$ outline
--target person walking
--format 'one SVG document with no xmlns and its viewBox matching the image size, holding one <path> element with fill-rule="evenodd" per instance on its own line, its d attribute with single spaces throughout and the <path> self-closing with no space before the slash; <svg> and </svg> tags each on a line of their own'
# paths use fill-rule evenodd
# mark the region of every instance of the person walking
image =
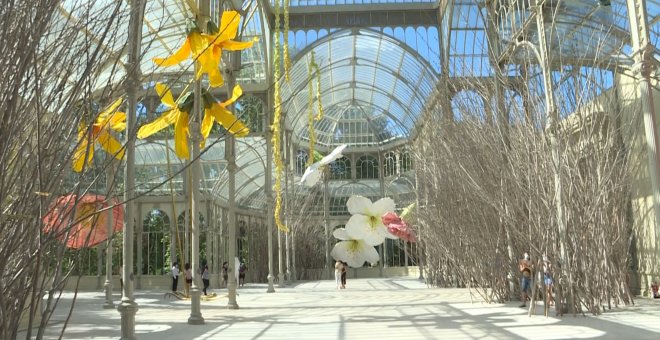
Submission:
<svg viewBox="0 0 660 340">
<path fill-rule="evenodd" d="M 337 260 L 334 267 L 335 271 L 335 276 L 336 286 L 338 290 L 341 289 L 342 289 L 341 279 L 342 271 L 343 267 L 344 267 L 342 262 L 338 260 Z"/>
<path fill-rule="evenodd" d="M 223 279 L 225 287 L 229 286 L 228 285 L 228 272 L 229 270 L 228 263 L 229 262 L 225 261 L 222 266 L 222 271 Z"/>
<path fill-rule="evenodd" d="M 546 287 L 546 291 L 547 301 L 548 305 L 552 306 L 554 303 L 554 299 L 552 294 L 553 286 L 552 269 L 551 264 L 546 255 L 544 253 L 543 258 L 544 279 L 544 283 Z"/>
<path fill-rule="evenodd" d="M 519 260 L 519 269 L 522 275 L 521 282 L 521 295 L 522 303 L 519 307 L 526 307 L 526 302 L 531 292 L 532 268 L 532 263 L 530 259 L 530 255 L 525 251 L 523 259 Z"/>
<path fill-rule="evenodd" d="M 186 263 L 184 269 L 185 267 L 184 275 L 185 273 L 185 283 L 184 288 L 185 296 L 189 296 L 190 288 L 192 284 L 193 277 L 191 267 L 189 263 Z"/>
<path fill-rule="evenodd" d="M 239 285 L 240 287 L 244 286 L 247 268 L 244 262 L 241 262 L 239 268 Z"/>
<path fill-rule="evenodd" d="M 348 265 L 346 262 L 342 261 L 342 265 L 341 282 L 341 288 L 344 289 L 346 288 L 346 281 Z"/>
<path fill-rule="evenodd" d="M 172 279 L 172 291 L 175 292 L 177 291 L 178 285 L 178 278 L 180 273 L 179 272 L 178 265 L 175 261 L 175 264 L 174 262 L 171 269 Z"/>
<path fill-rule="evenodd" d="M 210 275 L 208 265 L 205 265 L 203 269 L 202 275 L 203 287 L 203 291 L 204 295 L 207 295 L 207 289 L 209 286 L 209 277 Z"/>
</svg>

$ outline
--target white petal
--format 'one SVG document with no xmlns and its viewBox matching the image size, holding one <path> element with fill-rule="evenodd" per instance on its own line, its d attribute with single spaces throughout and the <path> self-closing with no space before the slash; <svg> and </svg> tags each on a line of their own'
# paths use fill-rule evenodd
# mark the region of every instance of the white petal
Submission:
<svg viewBox="0 0 660 340">
<path fill-rule="evenodd" d="M 371 218 L 372 217 L 358 214 L 354 214 L 346 224 L 346 231 L 349 237 L 353 239 L 362 240 L 367 244 L 373 246 L 383 243 L 385 235 L 382 229 L 386 227 L 379 220 L 376 224 L 377 228 L 372 228 L 371 223 Z"/>
<path fill-rule="evenodd" d="M 371 209 L 372 203 L 370 199 L 358 195 L 354 195 L 349 198 L 347 202 L 347 206 L 349 213 L 353 215 L 356 214 L 368 215 Z"/>
<path fill-rule="evenodd" d="M 390 198 L 389 197 L 385 197 L 380 199 L 371 205 L 370 210 L 369 212 L 375 216 L 381 217 L 383 215 L 388 212 L 392 212 L 394 211 L 396 206 L 394 201 Z"/>
<path fill-rule="evenodd" d="M 333 236 L 337 239 L 343 240 L 347 240 L 351 239 L 347 232 L 345 228 L 338 228 L 333 231 Z"/>
<path fill-rule="evenodd" d="M 379 262 L 380 258 L 378 251 L 372 246 L 365 245 L 364 252 L 363 250 L 365 260 L 372 264 L 374 264 Z"/>
<path fill-rule="evenodd" d="M 320 165 L 318 162 L 317 163 L 313 163 L 313 164 L 306 168 L 305 173 L 302 175 L 301 180 L 301 184 L 304 184 L 303 183 L 308 186 L 313 186 L 320 180 L 322 173 L 319 169 Z"/>
<path fill-rule="evenodd" d="M 333 248 L 331 252 L 331 256 L 337 260 L 347 262 L 349 266 L 357 268 L 362 266 L 366 260 L 364 256 L 368 254 L 372 259 L 373 255 L 371 252 L 368 252 L 368 248 L 374 248 L 368 246 L 360 240 L 352 240 L 348 241 L 343 241 L 336 244 Z"/>
<path fill-rule="evenodd" d="M 321 180 L 322 176 L 322 172 L 317 170 L 309 174 L 305 180 L 304 179 L 304 184 L 309 187 L 311 187 L 315 185 Z"/>
<path fill-rule="evenodd" d="M 344 144 L 337 147 L 329 154 L 324 157 L 319 161 L 322 165 L 326 165 L 342 157 L 342 154 L 343 150 L 347 147 L 347 144 Z"/>
</svg>

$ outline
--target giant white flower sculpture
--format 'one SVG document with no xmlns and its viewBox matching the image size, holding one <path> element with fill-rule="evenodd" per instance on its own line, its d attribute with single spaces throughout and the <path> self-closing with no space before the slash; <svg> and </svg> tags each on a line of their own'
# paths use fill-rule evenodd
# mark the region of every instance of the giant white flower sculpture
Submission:
<svg viewBox="0 0 660 340">
<path fill-rule="evenodd" d="M 357 268 L 362 267 L 365 261 L 372 263 L 377 263 L 379 260 L 379 255 L 374 246 L 369 244 L 363 240 L 359 239 L 354 239 L 350 237 L 344 228 L 337 228 L 333 233 L 334 237 L 343 241 L 337 243 L 333 248 L 331 252 L 331 255 L 334 259 L 346 262 L 351 267 Z"/>
<path fill-rule="evenodd" d="M 305 172 L 301 178 L 301 182 L 299 183 L 309 186 L 314 186 L 320 180 L 322 173 L 320 170 L 325 166 L 342 157 L 343 156 L 342 151 L 347 147 L 346 143 L 337 147 L 329 154 L 325 156 L 319 161 L 314 163 L 306 168 Z"/>
<path fill-rule="evenodd" d="M 301 178 L 301 184 L 304 184 L 308 186 L 313 186 L 321 179 L 322 175 L 322 171 L 318 171 L 320 166 L 319 162 L 317 162 L 307 167 L 304 173 Z"/>
<path fill-rule="evenodd" d="M 367 198 L 355 195 L 349 198 L 347 202 L 348 210 L 352 215 L 346 225 L 346 232 L 350 238 L 364 240 L 367 244 L 376 245 L 383 243 L 386 237 L 396 239 L 397 237 L 389 232 L 382 220 L 382 216 L 388 212 L 394 211 L 395 207 L 394 201 L 390 198 L 383 198 L 373 203 Z"/>
</svg>

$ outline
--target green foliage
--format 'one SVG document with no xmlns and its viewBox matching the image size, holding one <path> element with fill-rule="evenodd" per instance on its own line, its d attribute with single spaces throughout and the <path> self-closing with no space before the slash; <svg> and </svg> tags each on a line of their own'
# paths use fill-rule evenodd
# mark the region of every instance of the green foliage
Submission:
<svg viewBox="0 0 660 340">
<path fill-rule="evenodd" d="M 141 273 L 148 275 L 159 275 L 164 274 L 170 263 L 169 252 L 170 245 L 169 241 L 170 225 L 169 218 L 161 210 L 153 210 L 143 221 L 143 227 L 142 244 L 139 251 L 142 251 L 142 264 Z"/>
<path fill-rule="evenodd" d="M 264 103 L 258 98 L 253 96 L 243 96 L 238 102 L 236 106 L 236 114 L 249 128 L 251 132 L 260 132 L 264 131 L 263 122 Z"/>
</svg>

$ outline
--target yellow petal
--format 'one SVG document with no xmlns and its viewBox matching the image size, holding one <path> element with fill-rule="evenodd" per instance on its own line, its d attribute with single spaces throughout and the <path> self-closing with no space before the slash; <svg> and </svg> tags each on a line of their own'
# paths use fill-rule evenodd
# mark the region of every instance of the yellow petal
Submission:
<svg viewBox="0 0 660 340">
<path fill-rule="evenodd" d="M 174 123 L 178 117 L 180 111 L 177 109 L 173 109 L 164 113 L 158 118 L 152 122 L 148 124 L 144 125 L 139 129 L 137 134 L 137 138 L 142 139 L 148 137 L 157 132 Z"/>
<path fill-rule="evenodd" d="M 231 133 L 238 137 L 242 137 L 247 135 L 249 133 L 249 129 L 232 113 L 220 105 L 221 104 L 214 103 L 209 110 L 217 122 L 222 125 Z"/>
<path fill-rule="evenodd" d="M 126 126 L 126 114 L 123 112 L 114 112 L 116 113 L 112 114 L 108 120 L 108 124 L 110 128 L 111 129 L 115 131 L 121 131 L 125 130 Z"/>
<path fill-rule="evenodd" d="M 176 105 L 169 87 L 161 83 L 157 83 L 156 86 L 156 90 L 163 104 L 171 108 L 175 107 Z"/>
<path fill-rule="evenodd" d="M 232 39 L 236 36 L 240 22 L 241 16 L 237 11 L 226 11 L 223 12 L 216 42 L 217 43 L 227 40 Z"/>
<path fill-rule="evenodd" d="M 187 138 L 188 134 L 188 113 L 181 111 L 178 116 L 178 118 L 175 127 L 175 132 L 174 136 L 175 140 L 175 152 L 179 158 L 184 159 L 189 159 L 188 140 Z"/>
<path fill-rule="evenodd" d="M 197 59 L 208 47 L 209 45 L 206 38 L 202 36 L 202 34 L 196 31 L 194 31 L 189 34 L 188 39 L 190 43 L 190 47 L 192 54 L 193 58 Z"/>
<path fill-rule="evenodd" d="M 118 140 L 105 130 L 103 130 L 99 133 L 97 141 L 103 149 L 111 155 L 120 160 L 123 159 L 124 154 L 124 150 L 121 144 Z"/>
<path fill-rule="evenodd" d="M 221 47 L 224 49 L 232 51 L 242 50 L 250 47 L 254 45 L 255 40 L 251 41 L 244 42 L 232 40 L 229 40 L 222 42 Z"/>
<path fill-rule="evenodd" d="M 205 144 L 205 142 L 213 126 L 214 121 L 214 117 L 213 116 L 209 111 L 209 109 L 205 109 L 204 112 L 205 112 L 203 120 L 201 124 L 201 127 L 202 141 L 200 145 L 201 148 L 204 148 Z"/>
<path fill-rule="evenodd" d="M 190 37 L 187 37 L 183 45 L 173 54 L 166 58 L 153 58 L 152 60 L 156 65 L 161 66 L 172 66 L 177 64 L 187 59 L 191 52 L 190 42 L 189 41 Z"/>
<path fill-rule="evenodd" d="M 204 72 L 210 76 L 213 75 L 216 77 L 215 81 L 217 82 L 217 75 L 219 75 L 219 65 L 221 57 L 214 53 L 214 49 L 209 47 L 206 45 L 207 48 L 200 53 L 197 59 L 197 65 L 196 78 L 199 79 Z"/>
<path fill-rule="evenodd" d="M 92 160 L 94 151 L 93 145 L 88 148 L 88 133 L 87 129 L 85 125 L 81 123 L 79 127 L 79 134 L 78 132 L 79 140 L 79 144 L 73 156 L 72 161 L 72 165 L 73 171 L 77 172 L 81 172 L 83 168 L 85 161 L 85 154 L 87 151 L 87 165 L 89 166 Z"/>
<path fill-rule="evenodd" d="M 112 103 L 100 113 L 96 121 L 96 123 L 103 125 L 110 115 L 116 112 L 119 107 L 122 103 L 123 102 L 123 98 L 119 98 Z"/>
<path fill-rule="evenodd" d="M 209 83 L 211 87 L 219 87 L 223 85 L 224 84 L 224 80 L 222 75 L 220 71 L 216 68 L 214 70 L 209 72 L 208 74 L 209 78 Z"/>
<path fill-rule="evenodd" d="M 233 89 L 232 93 L 232 97 L 225 101 L 220 104 L 225 108 L 233 103 L 241 97 L 243 93 L 241 88 L 240 85 L 236 85 Z"/>
</svg>

